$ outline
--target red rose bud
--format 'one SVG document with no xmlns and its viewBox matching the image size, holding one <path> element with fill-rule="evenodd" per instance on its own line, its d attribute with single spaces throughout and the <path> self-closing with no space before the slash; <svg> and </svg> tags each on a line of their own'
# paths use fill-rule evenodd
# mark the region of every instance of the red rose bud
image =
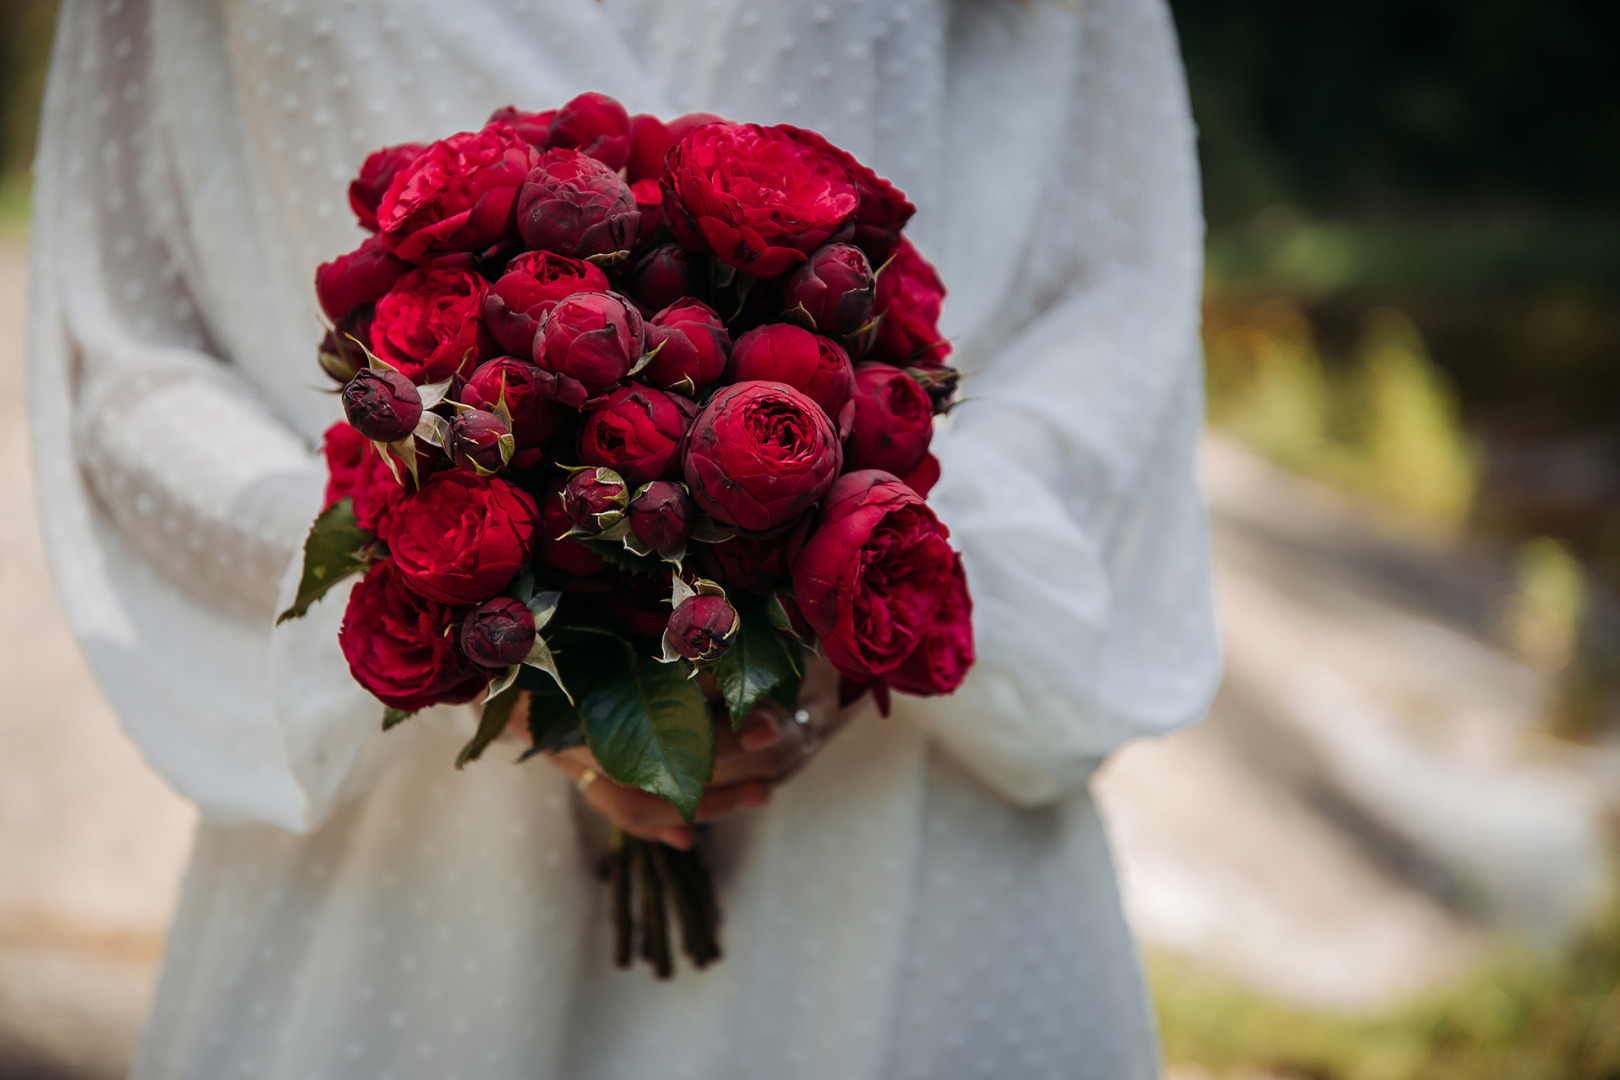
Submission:
<svg viewBox="0 0 1620 1080">
<path fill-rule="evenodd" d="M 486 122 L 486 127 L 508 126 L 515 130 L 532 146 L 538 149 L 546 149 L 550 125 L 558 110 L 547 110 L 537 113 L 521 112 L 511 105 L 494 110 Z"/>
<path fill-rule="evenodd" d="M 902 370 L 882 363 L 864 363 L 856 370 L 854 395 L 855 411 L 853 427 L 844 447 L 849 469 L 880 469 L 903 477 L 917 467 L 927 453 L 932 438 L 934 409 L 928 394 L 918 382 Z"/>
<path fill-rule="evenodd" d="M 419 595 L 408 587 L 405 577 L 391 559 L 376 564 L 351 591 L 339 635 L 340 648 L 357 683 L 389 707 L 412 711 L 441 703 L 468 701 L 486 685 L 488 675 L 473 668 L 457 649 L 454 634 L 455 608 Z"/>
<path fill-rule="evenodd" d="M 669 618 L 666 639 L 674 651 L 685 659 L 694 663 L 709 663 L 717 660 L 727 652 L 741 628 L 741 620 L 737 611 L 723 596 L 700 594 L 689 597 L 676 607 Z"/>
<path fill-rule="evenodd" d="M 649 548 L 662 554 L 680 550 L 694 530 L 698 513 L 696 505 L 684 485 L 674 481 L 656 480 L 643 486 L 630 501 L 627 512 L 632 532 Z"/>
<path fill-rule="evenodd" d="M 613 470 L 605 468 L 583 469 L 572 474 L 562 489 L 562 507 L 574 527 L 585 532 L 597 532 L 616 523 L 628 506 L 629 494 L 623 479 Z"/>
<path fill-rule="evenodd" d="M 972 622 L 972 604 L 959 553 L 955 561 L 950 589 L 946 593 L 932 626 L 909 657 L 884 678 L 893 690 L 920 696 L 950 694 L 959 687 L 976 658 Z"/>
<path fill-rule="evenodd" d="M 647 348 L 655 354 L 638 377 L 652 385 L 694 394 L 719 379 L 725 370 L 731 346 L 730 336 L 717 313 L 701 301 L 689 298 L 677 301 L 657 313 L 647 324 Z"/>
<path fill-rule="evenodd" d="M 318 266 L 315 277 L 316 294 L 323 310 L 334 323 L 345 318 L 355 308 L 374 303 L 387 293 L 413 267 L 384 250 L 380 238 L 374 236 L 366 239 L 359 248 Z"/>
<path fill-rule="evenodd" d="M 723 118 L 713 113 L 695 112 L 682 115 L 668 122 L 667 126 L 673 141 L 678 142 L 700 127 L 710 124 L 723 124 L 728 122 Z"/>
<path fill-rule="evenodd" d="M 506 272 L 491 287 L 484 303 L 483 312 L 490 334 L 503 350 L 513 355 L 527 357 L 531 355 L 540 319 L 556 302 L 573 293 L 587 291 L 606 291 L 609 287 L 608 278 L 599 267 L 584 261 L 546 251 L 520 254 L 508 264 Z"/>
<path fill-rule="evenodd" d="M 527 563 L 539 523 L 538 509 L 532 496 L 498 477 L 479 477 L 468 471 L 452 469 L 432 474 L 415 493 L 402 498 L 391 515 L 382 536 L 413 591 L 447 604 L 479 603 L 499 593 Z"/>
<path fill-rule="evenodd" d="M 830 419 L 837 424 L 854 388 L 854 369 L 847 352 L 830 339 L 790 324 L 777 323 L 761 326 L 741 336 L 732 349 L 727 373 L 732 381 L 765 380 L 784 383 L 802 392 L 820 405 Z"/>
<path fill-rule="evenodd" d="M 588 577 L 602 572 L 611 565 L 604 557 L 571 538 L 563 538 L 574 526 L 563 503 L 563 491 L 560 486 L 542 502 L 540 532 L 535 548 L 535 558 L 538 562 L 578 578 Z"/>
<path fill-rule="evenodd" d="M 369 334 L 372 353 L 419 383 L 437 382 L 472 369 L 492 348 L 482 329 L 481 315 L 488 288 L 482 276 L 460 269 L 419 269 L 405 275 L 377 303 Z"/>
<path fill-rule="evenodd" d="M 635 305 L 615 292 L 577 293 L 558 302 L 546 315 L 534 342 L 533 359 L 542 370 L 538 377 L 542 392 L 556 401 L 577 409 L 608 392 L 627 376 L 645 351 L 644 321 Z"/>
<path fill-rule="evenodd" d="M 611 393 L 599 407 L 586 415 L 580 437 L 580 457 L 586 464 L 614 469 L 631 488 L 656 480 L 679 477 L 682 466 L 678 452 L 681 441 L 698 408 L 689 398 L 633 383 Z"/>
<path fill-rule="evenodd" d="M 542 395 L 538 379 L 539 369 L 530 362 L 512 357 L 500 357 L 482 364 L 469 376 L 461 394 L 462 404 L 492 411 L 503 398 L 511 420 L 511 433 L 518 448 L 538 447 L 556 436 L 570 417 L 567 410 Z"/>
<path fill-rule="evenodd" d="M 684 299 L 708 295 L 709 272 L 706 258 L 675 244 L 666 244 L 649 251 L 637 264 L 631 276 L 630 290 L 635 299 L 648 311 L 658 311 Z"/>
<path fill-rule="evenodd" d="M 630 161 L 632 144 L 630 119 L 622 104 L 605 94 L 588 92 L 577 96 L 555 111 L 548 132 L 548 145 L 552 147 L 573 148 L 601 162 L 610 170 L 616 172 Z"/>
<path fill-rule="evenodd" d="M 351 426 L 366 438 L 385 443 L 390 443 L 405 438 L 413 432 L 423 412 L 422 400 L 416 387 L 409 378 L 397 371 L 366 368 L 360 370 L 343 388 L 340 395 L 346 416 Z"/>
<path fill-rule="evenodd" d="M 378 221 L 385 246 L 398 257 L 417 264 L 469 267 L 487 257 L 491 250 L 512 237 L 518 194 L 535 161 L 536 151 L 511 127 L 493 126 L 478 132 L 464 132 L 431 144 L 395 175 L 378 207 Z"/>
<path fill-rule="evenodd" d="M 906 239 L 901 238 L 893 258 L 878 276 L 876 310 L 883 316 L 869 357 L 899 366 L 940 366 L 950 351 L 949 343 L 942 341 L 937 325 L 946 291 L 935 270 Z"/>
<path fill-rule="evenodd" d="M 809 315 L 815 329 L 824 334 L 842 337 L 850 335 L 871 321 L 876 297 L 876 283 L 871 266 L 863 252 L 853 245 L 837 243 L 820 247 L 788 278 L 784 295 L 784 309 L 790 313 L 800 309 Z"/>
<path fill-rule="evenodd" d="M 631 183 L 631 189 L 640 217 L 639 227 L 633 246 L 638 250 L 643 250 L 653 239 L 662 223 L 662 193 L 658 179 L 645 179 Z"/>
<path fill-rule="evenodd" d="M 462 621 L 459 636 L 462 652 L 476 664 L 486 668 L 505 668 L 523 661 L 533 647 L 537 631 L 533 617 L 525 605 L 511 597 L 497 597 L 474 608 Z"/>
<path fill-rule="evenodd" d="M 378 230 L 378 206 L 396 174 L 412 162 L 425 148 L 422 144 L 410 143 L 384 148 L 370 154 L 362 165 L 358 175 L 348 187 L 348 201 L 361 226 L 373 232 Z"/>
<path fill-rule="evenodd" d="M 904 663 L 931 629 L 951 585 L 956 558 L 946 539 L 947 531 L 919 495 L 893 476 L 877 470 L 859 470 L 841 476 L 826 495 L 816 527 L 793 565 L 794 597 L 835 669 L 854 682 L 872 682 Z"/>
<path fill-rule="evenodd" d="M 841 470 L 842 454 L 836 431 L 822 408 L 799 391 L 778 382 L 742 382 L 719 390 L 695 420 L 689 432 L 684 463 L 684 477 L 698 507 L 722 523 L 753 532 L 764 532 L 785 525 L 805 512 L 825 494 Z"/>
<path fill-rule="evenodd" d="M 859 201 L 844 164 L 798 137 L 795 128 L 716 124 L 697 128 L 674 145 L 667 158 L 663 184 L 666 219 L 678 241 L 694 250 L 715 253 L 721 260 L 756 278 L 774 277 L 804 262 L 807 255 L 839 233 L 853 217 Z"/>
<path fill-rule="evenodd" d="M 880 265 L 892 254 L 899 242 L 902 229 L 915 212 L 915 208 L 899 189 L 841 148 L 834 145 L 816 132 L 804 129 L 793 129 L 801 140 L 816 147 L 844 164 L 857 193 L 859 205 L 853 220 L 853 242 L 864 250 L 874 265 Z"/>
<path fill-rule="evenodd" d="M 939 414 L 948 411 L 954 400 L 960 381 L 960 373 L 954 369 L 946 366 L 930 367 L 918 367 L 914 366 L 905 369 L 909 375 L 921 385 L 930 398 L 934 411 Z"/>
<path fill-rule="evenodd" d="M 631 142 L 631 152 L 627 166 L 629 180 L 633 183 L 649 179 L 656 181 L 662 174 L 665 156 L 676 139 L 669 128 L 654 116 L 647 114 L 638 114 L 630 118 Z"/>
<path fill-rule="evenodd" d="M 525 244 L 531 248 L 580 258 L 630 249 L 638 234 L 640 218 L 633 192 L 610 167 L 574 149 L 545 150 L 523 184 L 517 207 L 518 228 Z"/>
<path fill-rule="evenodd" d="M 449 435 L 446 450 L 458 466 L 469 471 L 488 473 L 497 471 L 509 460 L 511 442 L 503 446 L 502 439 L 510 440 L 511 434 L 507 425 L 494 413 L 478 409 L 458 410 L 449 423 Z"/>
</svg>

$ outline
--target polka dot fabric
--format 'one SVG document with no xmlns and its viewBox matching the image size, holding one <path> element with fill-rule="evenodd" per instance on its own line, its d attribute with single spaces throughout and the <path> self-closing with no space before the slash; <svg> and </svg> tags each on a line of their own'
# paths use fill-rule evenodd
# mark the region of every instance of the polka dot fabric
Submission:
<svg viewBox="0 0 1620 1080">
<path fill-rule="evenodd" d="M 1201 409 L 1196 343 L 1201 231 L 1191 123 L 1172 28 L 1162 0 L 457 0 L 64 0 L 36 173 L 31 403 L 43 520 L 64 600 L 89 658 L 143 752 L 205 815 L 136 1078 L 347 1078 L 875 1077 L 1151 1077 L 1158 1070 L 1152 1028 L 1087 776 L 1128 736 L 1171 730 L 1200 714 L 1218 676 L 1203 514 L 1192 470 Z M 896 182 L 920 208 L 908 231 L 951 288 L 944 318 L 970 397 L 935 441 L 945 476 L 931 497 L 962 550 L 978 607 L 979 665 L 954 697 L 899 700 L 889 721 L 863 712 L 764 808 L 714 829 L 726 959 L 667 985 L 609 965 L 606 911 L 590 870 L 606 838 L 557 772 L 490 759 L 460 773 L 443 764 L 473 722 L 465 709 L 440 709 L 385 737 L 334 646 L 342 589 L 300 621 L 271 629 L 299 540 L 322 495 L 317 440 L 338 409 L 308 378 L 320 318 L 309 284 L 315 266 L 360 240 L 344 204 L 347 181 L 370 149 L 478 126 L 495 106 L 548 107 L 590 88 L 662 117 L 694 110 L 816 128 Z"/>
</svg>

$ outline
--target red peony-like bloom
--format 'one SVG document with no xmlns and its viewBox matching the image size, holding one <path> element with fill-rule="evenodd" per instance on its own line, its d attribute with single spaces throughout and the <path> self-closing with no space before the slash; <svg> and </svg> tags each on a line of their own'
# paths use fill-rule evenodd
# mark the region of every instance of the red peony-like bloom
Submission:
<svg viewBox="0 0 1620 1080">
<path fill-rule="evenodd" d="M 753 381 L 735 384 L 717 391 L 689 430 L 684 463 L 684 477 L 698 506 L 718 521 L 753 532 L 764 532 L 793 522 L 827 492 L 841 468 L 842 454 L 837 435 L 824 410 L 806 395 L 782 383 Z"/>
<path fill-rule="evenodd" d="M 357 525 L 374 533 L 381 533 L 393 508 L 405 494 L 405 490 L 382 454 L 346 422 L 338 421 L 325 431 L 322 449 L 329 471 L 329 478 L 325 491 L 323 510 L 345 498 L 352 498 Z"/>
<path fill-rule="evenodd" d="M 389 291 L 413 267 L 386 251 L 379 236 L 366 238 L 359 248 L 320 265 L 315 274 L 315 287 L 318 300 L 325 314 L 335 323 L 345 319 L 355 308 L 374 303 Z"/>
<path fill-rule="evenodd" d="M 370 330 L 371 348 L 376 355 L 419 385 L 441 381 L 453 374 L 469 372 L 491 349 L 480 318 L 488 288 L 483 278 L 469 271 L 454 269 L 418 269 L 404 276 L 378 301 Z"/>
<path fill-rule="evenodd" d="M 709 284 L 708 257 L 689 251 L 677 244 L 665 244 L 650 251 L 640 259 L 632 273 L 630 287 L 632 295 L 645 311 L 656 312 L 687 299 L 700 299 L 707 294 Z"/>
<path fill-rule="evenodd" d="M 358 175 L 348 188 L 348 201 L 361 226 L 375 233 L 378 228 L 377 210 L 395 175 L 413 161 L 425 148 L 422 144 L 410 143 L 383 148 L 370 154 L 362 165 Z"/>
<path fill-rule="evenodd" d="M 511 105 L 495 109 L 486 122 L 485 128 L 498 127 L 510 127 L 515 130 L 534 148 L 544 150 L 548 145 L 549 128 L 557 110 L 546 110 L 539 112 L 522 112 Z"/>
<path fill-rule="evenodd" d="M 531 362 L 513 357 L 498 357 L 479 366 L 468 378 L 462 392 L 461 403 L 472 407 L 493 410 L 503 396 L 512 421 L 510 430 L 519 449 L 543 445 L 557 435 L 571 417 L 567 410 L 544 396 L 540 390 L 539 369 Z"/>
<path fill-rule="evenodd" d="M 718 380 L 725 370 L 731 345 L 730 336 L 717 313 L 700 301 L 690 298 L 677 301 L 654 315 L 647 325 L 647 349 L 656 353 L 638 377 L 652 385 L 693 395 Z"/>
<path fill-rule="evenodd" d="M 952 569 L 951 586 L 946 593 L 932 626 L 912 654 L 884 678 L 889 687 L 900 692 L 921 696 L 949 694 L 959 687 L 976 658 L 971 614 L 973 607 L 959 553 Z"/>
<path fill-rule="evenodd" d="M 807 515 L 782 535 L 757 540 L 741 535 L 721 542 L 700 545 L 698 554 L 705 573 L 728 588 L 763 594 L 772 593 L 789 580 L 792 566 L 808 537 L 814 515 Z"/>
<path fill-rule="evenodd" d="M 533 359 L 542 371 L 538 378 L 543 393 L 564 405 L 577 409 L 600 397 L 621 382 L 640 359 L 645 345 L 644 321 L 634 303 L 614 292 L 576 293 L 557 303 L 546 315 L 533 345 Z"/>
<path fill-rule="evenodd" d="M 538 509 L 532 496 L 497 477 L 481 478 L 463 470 L 448 470 L 429 477 L 418 491 L 402 499 L 391 516 L 383 537 L 411 588 L 430 599 L 457 604 L 479 603 L 497 594 L 521 569 L 528 558 L 539 523 Z"/>
<path fill-rule="evenodd" d="M 611 393 L 600 406 L 586 415 L 580 437 L 580 456 L 583 463 L 614 469 L 632 490 L 653 480 L 678 478 L 681 474 L 680 443 L 697 412 L 697 404 L 687 397 L 632 383 Z"/>
<path fill-rule="evenodd" d="M 788 384 L 814 400 L 835 424 L 842 424 L 844 410 L 853 392 L 855 373 L 848 354 L 834 341 L 794 325 L 777 323 L 760 326 L 742 335 L 733 346 L 727 372 L 732 381 L 766 380 Z"/>
<path fill-rule="evenodd" d="M 627 514 L 633 533 L 646 546 L 660 553 L 672 552 L 681 548 L 693 532 L 697 523 L 698 510 L 685 486 L 675 481 L 657 480 L 647 484 L 634 494 L 627 508 Z"/>
<path fill-rule="evenodd" d="M 635 196 L 616 172 L 597 160 L 575 149 L 557 148 L 542 152 L 522 185 L 516 212 L 517 227 L 525 244 L 531 248 L 579 258 L 628 250 L 637 239 L 641 219 Z"/>
<path fill-rule="evenodd" d="M 630 157 L 627 165 L 628 177 L 632 184 L 649 179 L 657 182 L 663 172 L 665 156 L 674 143 L 675 137 L 667 126 L 656 117 L 649 114 L 638 114 L 630 118 L 632 146 Z"/>
<path fill-rule="evenodd" d="M 514 238 L 517 196 L 536 159 L 536 152 L 515 129 L 497 124 L 477 132 L 460 133 L 430 145 L 395 175 L 377 209 L 377 219 L 385 246 L 400 258 L 423 265 L 469 267 L 482 260 L 504 241 Z"/>
<path fill-rule="evenodd" d="M 900 240 L 901 230 L 915 212 L 915 206 L 909 202 L 901 191 L 845 150 L 831 143 L 814 130 L 793 128 L 797 137 L 842 163 L 846 168 L 858 195 L 859 205 L 853 219 L 854 229 L 852 242 L 864 250 L 874 266 L 881 265 L 894 251 Z"/>
<path fill-rule="evenodd" d="M 546 251 L 532 251 L 516 256 L 508 265 L 506 271 L 490 288 L 483 311 L 490 335 L 510 355 L 531 357 L 539 322 L 556 302 L 577 292 L 609 290 L 608 278 L 600 268 L 582 260 Z"/>
<path fill-rule="evenodd" d="M 901 238 L 892 260 L 878 276 L 876 309 L 883 316 L 869 357 L 899 366 L 936 367 L 942 365 L 952 348 L 941 337 L 937 325 L 946 291 L 934 267 L 918 253 L 908 240 Z"/>
<path fill-rule="evenodd" d="M 858 196 L 843 163 L 801 137 L 796 128 L 716 124 L 695 129 L 670 150 L 663 179 L 665 218 L 679 241 L 695 250 L 710 251 L 729 264 L 757 278 L 773 277 L 805 261 L 808 254 L 841 232 L 857 210 Z"/>
<path fill-rule="evenodd" d="M 421 597 L 406 586 L 405 578 L 391 559 L 376 564 L 352 590 L 339 633 L 340 648 L 357 682 L 389 707 L 413 711 L 439 703 L 469 701 L 484 687 L 488 678 L 465 659 L 457 647 L 454 629 L 461 616 L 459 609 Z"/>
<path fill-rule="evenodd" d="M 548 131 L 547 142 L 548 147 L 574 149 L 599 161 L 612 171 L 623 169 L 630 160 L 632 147 L 631 120 L 621 103 L 605 94 L 589 92 L 576 96 L 554 112 Z"/>
<path fill-rule="evenodd" d="M 817 526 L 793 565 L 794 597 L 834 667 L 855 682 L 871 682 L 895 669 L 909 657 L 932 628 L 952 583 L 955 554 L 947 542 L 947 530 L 918 495 L 890 473 L 863 469 L 841 476 L 828 493 Z"/>
<path fill-rule="evenodd" d="M 535 549 L 535 560 L 540 563 L 578 578 L 590 577 L 606 570 L 610 565 L 604 557 L 572 538 L 563 538 L 574 526 L 564 501 L 561 482 L 541 500 L 541 526 Z"/>
<path fill-rule="evenodd" d="M 662 203 L 662 190 L 658 178 L 636 180 L 630 186 L 640 218 L 639 228 L 632 247 L 637 250 L 643 250 L 651 243 L 663 222 Z"/>
<path fill-rule="evenodd" d="M 863 363 L 856 371 L 853 399 L 855 407 L 854 423 L 845 447 L 846 460 L 851 469 L 880 469 L 904 478 L 921 463 L 928 450 L 933 432 L 933 406 L 928 394 L 917 381 L 900 369 L 883 363 Z"/>
<path fill-rule="evenodd" d="M 874 310 L 876 285 L 873 271 L 866 255 L 855 245 L 835 243 L 818 248 L 787 280 L 784 291 L 784 310 L 808 316 L 815 330 L 826 335 L 847 337 L 870 322 Z"/>
</svg>

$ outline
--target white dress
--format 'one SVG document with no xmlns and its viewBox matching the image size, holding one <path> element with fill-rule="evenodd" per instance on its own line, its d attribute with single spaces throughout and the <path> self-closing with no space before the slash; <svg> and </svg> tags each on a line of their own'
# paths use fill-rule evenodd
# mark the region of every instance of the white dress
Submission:
<svg viewBox="0 0 1620 1080">
<path fill-rule="evenodd" d="M 1193 473 L 1202 402 L 1197 338 L 1201 228 L 1192 127 L 1171 21 L 1162 0 L 605 0 L 65 0 L 48 91 L 35 187 L 32 411 L 42 517 L 66 607 L 97 674 L 145 756 L 204 812 L 137 1078 L 608 1078 L 1149 1077 L 1158 1070 L 1153 1025 L 1087 776 L 1122 739 L 1174 729 L 1202 713 L 1219 675 L 1203 509 Z M 816 127 L 897 182 L 920 207 L 909 232 L 951 288 L 945 321 L 971 397 L 936 443 L 945 475 L 932 498 L 961 549 L 976 602 L 979 666 L 953 698 L 900 701 L 891 719 L 862 713 L 764 808 L 715 828 L 726 959 L 666 983 L 611 967 L 602 889 L 590 875 L 599 835 L 562 775 L 542 764 L 451 766 L 469 711 L 440 708 L 383 736 L 376 705 L 352 684 L 334 643 L 342 594 L 276 631 L 270 618 L 324 481 L 313 445 L 338 410 L 315 366 L 314 266 L 362 238 L 343 201 L 347 180 L 370 148 L 478 126 L 495 106 L 548 107 L 589 88 L 666 117 L 691 110 Z"/>
</svg>

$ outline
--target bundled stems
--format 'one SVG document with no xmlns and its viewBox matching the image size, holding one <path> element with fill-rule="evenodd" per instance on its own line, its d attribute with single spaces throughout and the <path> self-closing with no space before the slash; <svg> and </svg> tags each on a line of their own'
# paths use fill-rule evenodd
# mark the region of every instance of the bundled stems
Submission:
<svg viewBox="0 0 1620 1080">
<path fill-rule="evenodd" d="M 614 963 L 621 968 L 628 968 L 636 955 L 647 961 L 661 980 L 672 976 L 674 968 L 668 909 L 672 905 L 681 930 L 682 950 L 700 970 L 721 956 L 718 940 L 718 906 L 707 866 L 698 850 L 682 851 L 664 844 L 634 838 L 620 830 L 613 831 L 612 848 L 601 864 L 600 875 L 609 886 L 614 934 Z"/>
</svg>

